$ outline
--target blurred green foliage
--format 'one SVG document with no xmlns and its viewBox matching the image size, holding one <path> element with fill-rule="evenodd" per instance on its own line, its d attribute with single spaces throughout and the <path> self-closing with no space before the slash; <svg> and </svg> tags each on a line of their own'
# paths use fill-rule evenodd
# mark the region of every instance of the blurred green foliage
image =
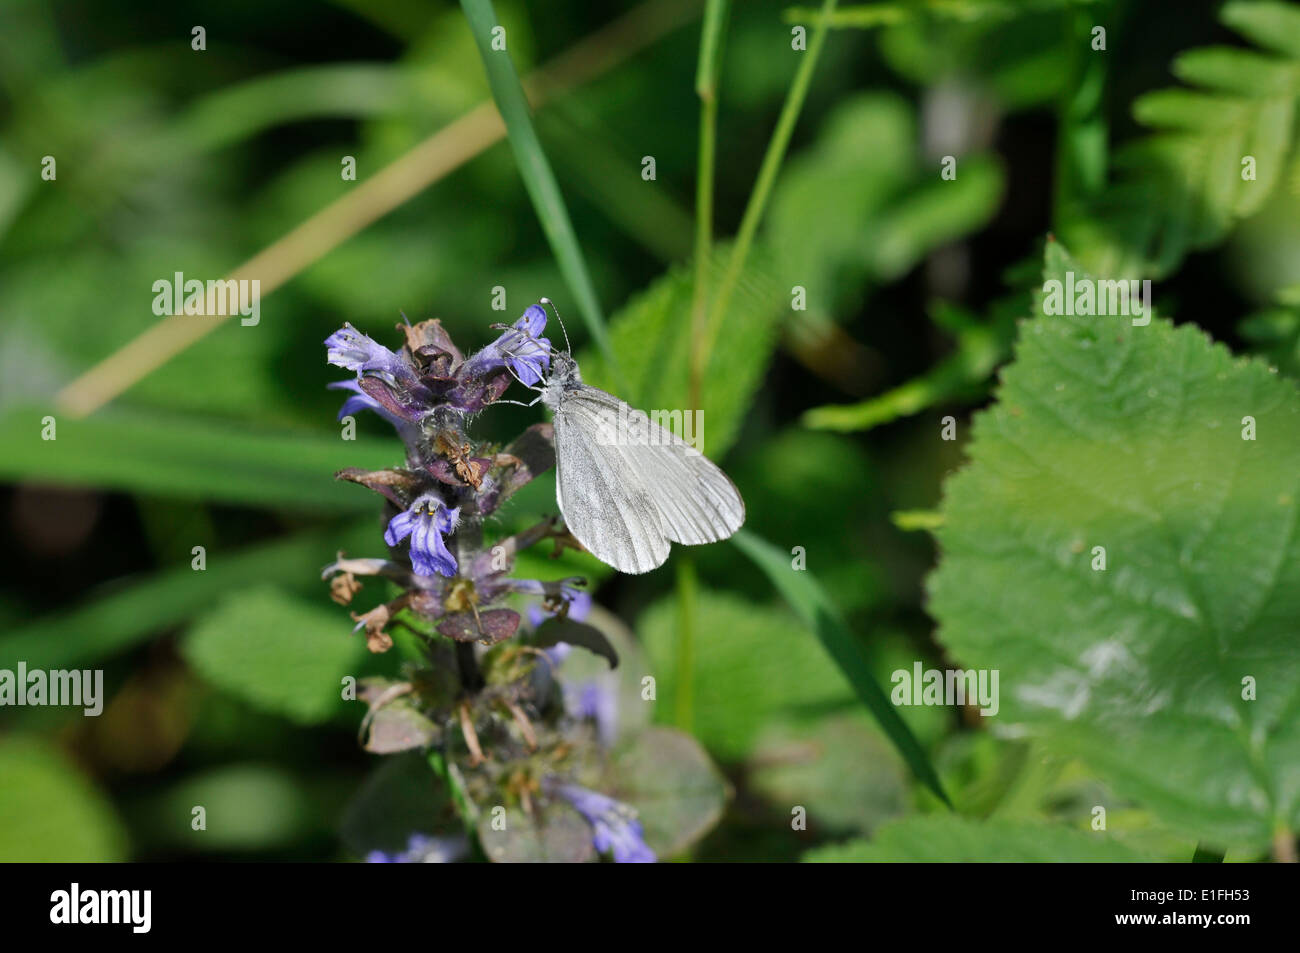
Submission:
<svg viewBox="0 0 1300 953">
<path fill-rule="evenodd" d="M 699 859 L 1189 859 L 1197 836 L 1237 859 L 1260 857 L 1277 825 L 1295 825 L 1294 743 L 1274 757 L 1251 746 L 1278 733 L 1277 710 L 1174 759 L 1183 724 L 1139 721 L 1124 697 L 1101 723 L 1026 708 L 1012 674 L 1059 663 L 1068 638 L 1106 639 L 1096 624 L 1133 636 L 1158 655 L 1176 690 L 1229 677 L 1152 634 L 1170 624 L 1157 590 L 1102 608 L 1097 593 L 1061 589 L 1064 539 L 1030 538 L 1047 562 L 1026 559 L 1021 529 L 1041 533 L 1051 500 L 1000 499 L 981 481 L 993 435 L 1018 399 L 1060 406 L 1038 449 L 1080 470 L 1136 433 L 1111 418 L 1129 393 L 1084 404 L 1060 399 L 1076 379 L 1023 346 L 993 415 L 941 506 L 941 482 L 963 460 L 968 416 L 991 392 L 1053 230 L 1084 267 L 1161 279 L 1157 295 L 1183 320 L 1237 349 L 1256 352 L 1288 378 L 1298 373 L 1300 13 L 1293 3 L 1190 3 L 1176 17 L 1125 0 L 923 1 L 842 6 L 829 36 L 702 380 L 706 452 L 726 464 L 749 504 L 746 552 L 728 544 L 700 549 L 690 673 L 681 672 L 672 571 L 615 578 L 590 558 L 530 556 L 523 575 L 588 575 L 600 603 L 634 626 L 660 687 L 653 720 L 670 723 L 684 684 L 692 691 L 694 730 L 733 791 Z M 685 408 L 689 401 L 699 18 L 684 23 L 533 114 L 596 300 L 583 305 L 553 255 L 509 146 L 501 141 L 322 256 L 263 301 L 261 323 L 227 322 L 86 420 L 57 414 L 57 441 L 40 439 L 56 392 L 154 324 L 153 281 L 218 278 L 492 95 L 470 29 L 457 5 L 360 1 L 133 5 L 130 17 L 79 2 L 16 0 L 0 8 L 0 478 L 6 481 L 0 667 L 104 667 L 105 710 L 96 720 L 65 709 L 0 710 L 0 859 L 352 859 L 373 844 L 356 833 L 391 803 L 399 827 L 446 824 L 445 796 L 430 782 L 427 801 L 374 767 L 355 739 L 364 706 L 338 700 L 344 675 L 395 674 L 399 650 L 368 657 L 318 572 L 338 552 L 383 554 L 376 498 L 331 474 L 342 466 L 396 463 L 397 443 L 381 420 L 359 419 L 357 441 L 342 441 L 321 340 L 345 320 L 391 344 L 401 315 L 440 318 L 465 350 L 544 294 L 578 315 L 596 305 L 634 405 Z M 791 49 L 793 25 L 812 29 L 817 13 L 770 0 L 732 5 L 718 77 L 715 288 L 802 52 Z M 1033 742 L 996 733 L 968 709 L 898 709 L 893 730 L 862 705 L 871 688 L 919 658 L 928 666 L 1003 666 L 1006 713 L 1030 723 Z M 499 3 L 511 57 L 525 76 L 631 5 Z M 1205 361 L 1277 413 L 1295 403 L 1289 383 L 1161 325 L 1138 371 L 1170 386 Z M 1204 565 L 1181 568 L 1232 605 L 1257 577 L 1234 574 L 1244 561 L 1292 565 L 1287 548 L 1226 550 L 1230 563 L 1213 580 Z M 1202 514 L 1189 463 L 1161 457 L 1180 476 L 1148 502 L 1168 521 Z M 492 528 L 502 534 L 554 509 L 549 476 L 523 491 Z M 615 379 L 582 321 L 568 321 L 586 377 L 612 387 Z M 477 424 L 504 441 L 539 415 L 496 407 Z M 1264 800 L 1236 801 L 1227 758 L 1248 761 Z M 1294 654 L 1268 641 L 1276 675 L 1294 698 Z M 922 578 L 935 563 L 937 529 L 947 557 L 927 604 Z M 1088 830 L 1093 804 L 1111 804 L 1104 839 Z M 715 778 L 693 806 L 693 824 L 714 810 Z M 1104 51 L 1089 48 L 1093 23 L 1108 26 Z M 1255 156 L 1258 178 L 1240 179 L 1240 156 Z M 343 156 L 357 159 L 358 183 L 339 176 Z M 807 576 L 782 568 L 801 546 Z M 357 598 L 362 611 L 384 595 L 372 584 Z M 490 310 L 493 288 L 507 289 L 505 313 Z M 191 49 L 191 27 L 207 29 L 207 49 Z M 957 421 L 956 441 L 940 439 L 943 417 Z M 939 177 L 943 156 L 956 158 L 957 178 Z M 791 809 L 807 808 L 807 829 L 791 828 Z M 192 547 L 203 546 L 206 568 L 191 569 Z"/>
</svg>

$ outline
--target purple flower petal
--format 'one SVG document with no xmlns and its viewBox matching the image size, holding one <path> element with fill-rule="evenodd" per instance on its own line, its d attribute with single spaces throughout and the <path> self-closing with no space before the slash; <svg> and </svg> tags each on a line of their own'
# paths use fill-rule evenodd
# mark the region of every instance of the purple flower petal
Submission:
<svg viewBox="0 0 1300 953">
<path fill-rule="evenodd" d="M 508 366 L 523 383 L 530 386 L 542 380 L 550 361 L 550 341 L 540 336 L 546 325 L 546 312 L 538 305 L 531 305 L 520 318 L 495 341 L 472 356 L 462 368 L 467 376 L 481 376 L 498 367 Z"/>
<path fill-rule="evenodd" d="M 449 510 L 442 500 L 430 493 L 417 499 L 407 510 L 391 519 L 385 533 L 385 541 L 391 546 L 396 546 L 403 540 L 410 536 L 410 558 L 416 574 L 422 576 L 439 575 L 450 577 L 457 573 L 457 561 L 446 547 L 443 536 L 453 531 L 459 518 L 459 508 Z"/>
<path fill-rule="evenodd" d="M 365 856 L 366 863 L 451 863 L 461 858 L 468 851 L 468 843 L 464 835 L 432 836 L 416 833 L 409 837 L 406 850 L 390 853 L 374 849 Z"/>
<path fill-rule="evenodd" d="M 395 377 L 402 373 L 398 366 L 398 355 L 357 330 L 348 323 L 331 335 L 325 340 L 328 362 L 359 374 L 365 372 L 383 372 Z"/>
<path fill-rule="evenodd" d="M 554 787 L 555 792 L 564 797 L 593 827 L 593 846 L 601 853 L 611 852 L 616 863 L 656 862 L 656 856 L 644 841 L 642 824 L 636 819 L 635 811 L 627 805 L 603 794 L 572 784 L 559 784 Z"/>
</svg>

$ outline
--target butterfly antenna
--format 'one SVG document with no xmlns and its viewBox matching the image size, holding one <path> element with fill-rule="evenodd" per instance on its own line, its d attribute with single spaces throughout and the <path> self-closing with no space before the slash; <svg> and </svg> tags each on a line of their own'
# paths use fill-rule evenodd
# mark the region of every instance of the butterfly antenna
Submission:
<svg viewBox="0 0 1300 953">
<path fill-rule="evenodd" d="M 515 380 L 523 386 L 531 390 L 541 392 L 544 388 L 528 384 L 522 380 L 507 361 L 502 364 Z M 509 349 L 503 349 L 504 353 L 510 356 L 515 356 L 515 352 Z M 546 383 L 545 377 L 542 377 L 542 384 Z"/>
<path fill-rule="evenodd" d="M 553 301 L 546 297 L 542 297 L 539 302 L 544 306 L 549 305 L 552 310 L 555 314 L 557 321 L 560 325 L 566 342 L 566 353 L 572 354 L 571 346 L 567 335 L 567 331 L 555 305 Z"/>
</svg>

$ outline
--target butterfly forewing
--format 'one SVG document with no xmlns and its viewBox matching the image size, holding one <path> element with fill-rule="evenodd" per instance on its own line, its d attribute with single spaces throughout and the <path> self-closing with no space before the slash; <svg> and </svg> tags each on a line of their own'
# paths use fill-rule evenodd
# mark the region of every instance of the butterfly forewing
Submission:
<svg viewBox="0 0 1300 953">
<path fill-rule="evenodd" d="M 567 391 L 555 410 L 557 461 L 557 500 L 571 531 L 594 555 L 623 572 L 642 573 L 665 562 L 672 542 L 702 544 L 728 538 L 744 523 L 744 503 L 734 484 L 719 468 L 677 436 L 642 416 L 631 435 L 621 428 L 630 414 L 621 400 L 597 388 L 582 385 Z"/>
<path fill-rule="evenodd" d="M 578 399 L 576 392 L 566 397 L 554 411 L 557 481 L 557 500 L 569 531 L 598 559 L 625 573 L 645 573 L 665 562 L 670 549 L 662 520 L 638 473 L 629 469 L 618 447 L 602 443 L 597 436 L 606 423 L 601 402 Z M 617 399 L 607 396 L 617 413 Z"/>
</svg>

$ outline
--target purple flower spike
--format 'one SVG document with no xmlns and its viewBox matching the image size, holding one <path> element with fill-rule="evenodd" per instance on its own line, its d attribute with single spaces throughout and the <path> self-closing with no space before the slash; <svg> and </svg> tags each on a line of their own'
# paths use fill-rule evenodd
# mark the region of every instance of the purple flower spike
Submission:
<svg viewBox="0 0 1300 953">
<path fill-rule="evenodd" d="M 553 789 L 568 801 L 594 828 L 593 844 L 599 853 L 610 852 L 617 863 L 654 863 L 658 858 L 643 840 L 643 829 L 634 812 L 629 806 L 607 796 L 576 785 L 560 784 Z"/>
<path fill-rule="evenodd" d="M 358 381 L 354 380 L 346 381 L 335 381 L 325 386 L 330 389 L 344 390 L 351 391 L 353 395 L 346 399 L 339 412 L 338 419 L 342 420 L 345 416 L 352 415 L 361 410 L 371 410 L 398 427 L 404 425 L 408 422 L 398 417 L 363 391 Z"/>
<path fill-rule="evenodd" d="M 541 337 L 547 320 L 546 313 L 540 305 L 531 305 L 518 320 L 495 341 L 472 356 L 469 361 L 471 374 L 482 374 L 495 367 L 508 366 L 523 383 L 530 386 L 540 381 L 550 362 L 550 343 L 548 339 Z"/>
<path fill-rule="evenodd" d="M 449 510 L 442 500 L 430 493 L 418 498 L 408 509 L 391 520 L 385 533 L 385 541 L 391 546 L 397 546 L 405 537 L 411 536 L 410 555 L 415 572 L 422 576 L 439 575 L 453 577 L 457 571 L 457 561 L 446 547 L 442 537 L 454 531 L 459 515 L 459 508 Z"/>
<path fill-rule="evenodd" d="M 324 341 L 327 348 L 327 361 L 332 364 L 360 374 L 366 372 L 380 372 L 395 378 L 403 375 L 404 369 L 399 366 L 399 359 L 397 354 L 358 331 L 348 322 Z"/>
</svg>

